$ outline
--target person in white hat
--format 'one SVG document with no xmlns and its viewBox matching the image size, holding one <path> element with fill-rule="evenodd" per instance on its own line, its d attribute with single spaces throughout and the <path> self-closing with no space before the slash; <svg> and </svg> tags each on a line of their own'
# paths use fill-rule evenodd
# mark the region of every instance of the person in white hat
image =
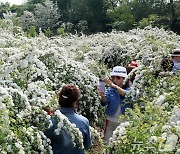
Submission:
<svg viewBox="0 0 180 154">
<path fill-rule="evenodd" d="M 172 59 L 174 64 L 172 70 L 173 73 L 177 73 L 180 69 L 180 49 L 174 49 L 171 55 Z"/>
<path fill-rule="evenodd" d="M 103 80 L 109 85 L 109 88 L 105 91 L 107 92 L 103 92 L 99 90 L 99 94 L 101 98 L 101 100 L 100 101 L 102 106 L 107 106 L 106 109 L 106 124 L 104 138 L 107 145 L 109 142 L 109 140 L 112 136 L 113 132 L 120 124 L 121 123 L 125 121 L 126 120 L 119 117 L 124 114 L 126 109 L 127 108 L 131 108 L 133 107 L 129 104 L 125 104 L 123 101 L 125 95 L 129 89 L 128 87 L 124 87 L 123 83 L 124 79 L 127 75 L 127 72 L 125 67 L 119 66 L 115 66 L 110 74 L 112 81 L 107 77 Z"/>
</svg>

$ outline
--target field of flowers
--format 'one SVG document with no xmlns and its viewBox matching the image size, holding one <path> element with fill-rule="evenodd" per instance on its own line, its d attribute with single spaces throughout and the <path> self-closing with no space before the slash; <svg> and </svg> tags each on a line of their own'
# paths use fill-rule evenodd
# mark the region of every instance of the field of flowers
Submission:
<svg viewBox="0 0 180 154">
<path fill-rule="evenodd" d="M 52 153 L 50 141 L 43 133 L 44 129 L 51 126 L 51 115 L 48 114 L 47 110 L 54 110 L 58 107 L 57 100 L 57 93 L 63 84 L 72 83 L 78 85 L 81 90 L 81 95 L 78 112 L 88 118 L 92 127 L 91 130 L 96 142 L 100 142 L 102 148 L 99 149 L 99 153 L 175 153 L 180 154 L 180 76 L 162 72 L 160 66 L 160 61 L 163 56 L 169 56 L 172 49 L 180 47 L 180 37 L 172 32 L 161 29 L 148 27 L 142 30 L 136 29 L 126 32 L 121 32 L 101 33 L 88 36 L 84 35 L 69 35 L 65 37 L 56 37 L 48 38 L 41 32 L 38 37 L 30 38 L 26 37 L 23 31 L 19 27 L 15 27 L 10 20 L 4 20 L 0 25 L 0 149 L 1 153 Z M 109 146 L 105 147 L 102 142 L 99 133 L 96 128 L 102 127 L 104 120 L 104 109 L 100 106 L 97 88 L 99 78 L 108 74 L 110 68 L 116 65 L 121 65 L 126 66 L 132 59 L 137 59 L 139 66 L 135 71 L 136 75 L 134 83 L 130 92 L 127 96 L 127 101 L 131 98 L 130 102 L 134 104 L 134 110 L 129 110 L 127 115 L 125 115 L 128 121 L 117 128 L 112 137 Z M 59 128 L 56 130 L 57 134 L 60 129 L 65 129 L 72 139 L 73 145 L 83 146 L 81 133 L 59 112 L 53 113 L 59 120 Z M 93 148 L 88 153 L 93 153 Z M 137 97 L 136 93 L 137 89 L 139 93 Z"/>
</svg>

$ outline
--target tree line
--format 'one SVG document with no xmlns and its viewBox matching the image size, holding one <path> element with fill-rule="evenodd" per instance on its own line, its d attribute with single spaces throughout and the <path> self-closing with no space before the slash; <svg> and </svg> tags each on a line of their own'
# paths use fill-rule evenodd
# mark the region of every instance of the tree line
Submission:
<svg viewBox="0 0 180 154">
<path fill-rule="evenodd" d="M 64 35 L 67 33 L 78 33 L 82 32 L 86 34 L 90 34 L 100 32 L 108 32 L 114 29 L 123 31 L 127 31 L 134 28 L 143 28 L 150 25 L 153 27 L 155 26 L 160 27 L 171 30 L 180 35 L 180 0 L 27 0 L 27 2 L 21 5 L 12 5 L 11 7 L 9 3 L 0 3 L 0 17 L 3 19 L 10 12 L 16 15 L 12 17 L 16 19 L 16 24 L 20 25 L 25 31 L 29 31 L 33 35 L 41 28 L 48 36 L 54 35 L 58 33 Z"/>
</svg>

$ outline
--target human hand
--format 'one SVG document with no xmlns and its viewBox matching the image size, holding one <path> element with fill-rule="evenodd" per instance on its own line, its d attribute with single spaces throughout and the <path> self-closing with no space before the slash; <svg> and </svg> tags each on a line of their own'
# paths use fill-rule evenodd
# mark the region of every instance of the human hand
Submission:
<svg viewBox="0 0 180 154">
<path fill-rule="evenodd" d="M 107 77 L 103 80 L 111 87 L 112 87 L 113 83 L 109 78 L 110 77 Z"/>
<path fill-rule="evenodd" d="M 99 90 L 99 94 L 101 97 L 105 96 L 105 92 L 101 91 L 98 89 Z"/>
<path fill-rule="evenodd" d="M 109 86 L 116 89 L 117 87 L 118 86 L 114 84 L 109 78 L 110 77 L 106 77 L 104 80 Z"/>
</svg>

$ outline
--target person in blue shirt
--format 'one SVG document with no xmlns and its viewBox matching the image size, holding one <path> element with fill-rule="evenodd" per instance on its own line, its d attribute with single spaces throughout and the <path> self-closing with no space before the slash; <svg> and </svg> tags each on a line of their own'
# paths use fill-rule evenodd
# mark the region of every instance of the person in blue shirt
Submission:
<svg viewBox="0 0 180 154">
<path fill-rule="evenodd" d="M 83 116 L 76 113 L 77 104 L 79 100 L 80 96 L 80 91 L 77 86 L 76 86 L 72 84 L 68 84 L 63 86 L 59 94 L 59 102 L 60 108 L 57 109 L 68 118 L 71 123 L 75 124 L 78 129 L 82 132 L 83 138 L 83 144 L 85 149 L 87 150 L 91 147 L 92 143 L 90 129 L 89 122 L 87 118 Z M 62 130 L 61 131 L 59 135 L 55 135 L 57 134 L 53 131 L 57 128 L 57 120 L 54 118 L 52 118 L 52 120 L 53 126 L 45 131 L 45 135 L 51 140 L 51 143 L 53 154 L 84 154 L 84 149 L 80 149 L 82 148 L 76 146 L 76 147 L 73 146 L 71 141 L 66 132 Z"/>
<path fill-rule="evenodd" d="M 125 67 L 119 66 L 115 66 L 110 74 L 112 81 L 107 77 L 103 80 L 109 85 L 109 88 L 104 92 L 99 90 L 99 94 L 101 98 L 101 100 L 100 101 L 102 106 L 106 106 L 106 124 L 104 138 L 107 145 L 109 142 L 110 137 L 112 137 L 113 131 L 121 124 L 119 123 L 125 122 L 125 119 L 119 118 L 121 115 L 125 114 L 126 107 L 127 108 L 131 108 L 133 107 L 129 104 L 125 104 L 123 101 L 124 98 L 129 89 L 128 87 L 124 87 L 123 83 L 124 79 L 127 75 L 127 72 Z"/>
<path fill-rule="evenodd" d="M 176 74 L 179 70 L 180 72 L 180 49 L 174 49 L 171 55 L 173 61 L 173 65 L 172 72 Z"/>
</svg>

